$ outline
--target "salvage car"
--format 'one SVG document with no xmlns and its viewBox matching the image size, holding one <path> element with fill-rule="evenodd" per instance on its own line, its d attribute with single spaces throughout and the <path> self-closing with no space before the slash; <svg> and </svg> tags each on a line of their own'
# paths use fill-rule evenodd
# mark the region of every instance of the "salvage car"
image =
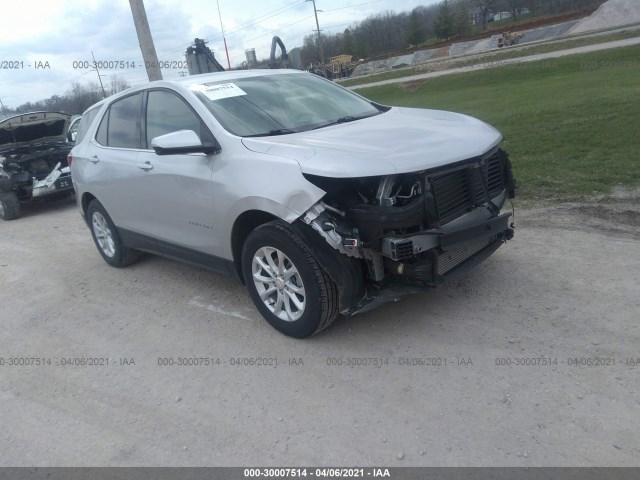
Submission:
<svg viewBox="0 0 640 480">
<path fill-rule="evenodd" d="M 291 70 L 251 70 L 198 75 L 175 81 L 157 81 L 126 90 L 95 105 L 84 114 L 88 131 L 80 132 L 70 158 L 78 205 L 101 255 L 110 266 L 123 267 L 139 259 L 143 251 L 198 265 L 232 276 L 245 284 L 257 309 L 274 328 L 292 337 L 307 337 L 328 327 L 341 315 L 354 315 L 407 294 L 435 287 L 484 260 L 514 234 L 509 212 L 500 211 L 514 194 L 515 184 L 508 155 L 499 148 L 501 134 L 488 124 L 465 115 L 433 110 L 391 107 L 374 102 L 316 75 Z"/>
<path fill-rule="evenodd" d="M 0 219 L 11 220 L 21 217 L 21 202 L 37 199 L 56 200 L 68 197 L 73 193 L 73 187 L 70 170 L 67 163 L 67 157 L 72 147 L 66 140 L 70 116 L 63 113 L 51 112 L 34 112 L 10 117 L 0 122 Z"/>
</svg>

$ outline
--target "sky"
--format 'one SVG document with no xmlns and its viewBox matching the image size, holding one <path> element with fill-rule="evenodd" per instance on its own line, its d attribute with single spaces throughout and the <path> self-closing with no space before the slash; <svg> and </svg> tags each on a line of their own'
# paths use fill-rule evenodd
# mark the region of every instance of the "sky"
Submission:
<svg viewBox="0 0 640 480">
<path fill-rule="evenodd" d="M 98 62 L 121 62 L 117 68 L 99 70 L 104 84 L 109 84 L 114 76 L 135 85 L 148 81 L 128 0 L 2 0 L 2 14 L 0 18 L 0 98 L 6 107 L 13 108 L 28 101 L 36 101 L 65 93 L 75 83 L 98 82 L 98 74 L 86 64 L 92 61 L 92 51 Z M 232 68 L 245 60 L 245 49 L 255 48 L 258 59 L 269 57 L 272 36 L 279 35 L 288 50 L 301 46 L 305 35 L 313 34 L 316 28 L 312 2 L 301 0 L 218 0 Z M 196 37 L 205 39 L 220 63 L 226 67 L 227 63 L 216 0 L 143 0 L 159 60 L 171 64 L 162 71 L 164 79 L 177 78 L 183 71 L 184 52 Z M 395 12 L 408 11 L 417 6 L 432 4 L 439 0 L 316 0 L 320 27 L 324 34 L 339 32 L 370 15 L 390 10 Z"/>
</svg>

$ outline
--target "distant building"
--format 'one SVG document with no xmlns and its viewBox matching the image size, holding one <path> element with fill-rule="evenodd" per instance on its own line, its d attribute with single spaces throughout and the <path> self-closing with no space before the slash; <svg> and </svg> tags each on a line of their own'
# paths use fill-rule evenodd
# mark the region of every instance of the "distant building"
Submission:
<svg viewBox="0 0 640 480">
<path fill-rule="evenodd" d="M 472 25 L 476 25 L 481 24 L 481 10 L 479 7 L 475 7 L 470 10 L 469 15 L 470 22 Z"/>
<path fill-rule="evenodd" d="M 478 25 L 482 24 L 482 11 L 480 7 L 473 7 L 472 9 L 471 7 L 469 14 L 470 24 L 473 25 Z M 486 21 L 488 22 L 493 21 L 493 15 L 489 14 L 488 13 Z"/>
<path fill-rule="evenodd" d="M 498 21 L 510 18 L 513 16 L 511 11 L 503 11 L 497 13 L 492 16 L 493 20 L 494 21 Z M 528 8 L 518 8 L 520 9 L 516 9 L 516 14 L 517 16 L 530 14 L 530 12 Z"/>
<path fill-rule="evenodd" d="M 499 21 L 505 19 L 507 19 L 511 17 L 511 12 L 505 11 L 501 12 L 499 12 L 493 15 L 493 21 Z"/>
<path fill-rule="evenodd" d="M 255 51 L 255 48 L 245 49 L 246 60 L 249 68 L 253 68 L 258 64 L 257 59 Z"/>
<path fill-rule="evenodd" d="M 487 22 L 499 21 L 513 17 L 512 12 L 508 11 L 502 11 L 495 13 L 489 13 L 487 17 Z M 475 7 L 470 10 L 469 17 L 471 25 L 477 25 L 481 24 L 481 10 L 479 7 Z M 515 11 L 518 16 L 522 15 L 526 15 L 530 13 L 529 8 L 520 8 Z"/>
</svg>

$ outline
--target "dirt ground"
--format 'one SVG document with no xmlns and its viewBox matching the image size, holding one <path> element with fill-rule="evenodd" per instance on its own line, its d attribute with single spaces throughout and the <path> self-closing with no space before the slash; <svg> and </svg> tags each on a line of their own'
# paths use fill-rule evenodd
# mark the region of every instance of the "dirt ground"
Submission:
<svg viewBox="0 0 640 480">
<path fill-rule="evenodd" d="M 587 202 L 516 211 L 516 237 L 476 270 L 440 289 L 407 298 L 355 318 L 343 319 L 325 333 L 304 341 L 283 337 L 259 317 L 243 288 L 230 280 L 197 268 L 152 256 L 121 271 L 105 265 L 72 201 L 26 206 L 23 219 L 0 223 L 0 466 L 241 466 L 349 465 L 411 466 L 640 466 L 640 191 L 626 192 Z M 181 358 L 196 360 L 199 365 L 177 366 Z"/>
<path fill-rule="evenodd" d="M 640 22 L 640 9 L 637 0 L 609 0 L 603 4 L 591 15 L 582 20 L 567 33 L 574 34 L 610 28 L 614 28 L 619 26 L 632 24 Z"/>
</svg>

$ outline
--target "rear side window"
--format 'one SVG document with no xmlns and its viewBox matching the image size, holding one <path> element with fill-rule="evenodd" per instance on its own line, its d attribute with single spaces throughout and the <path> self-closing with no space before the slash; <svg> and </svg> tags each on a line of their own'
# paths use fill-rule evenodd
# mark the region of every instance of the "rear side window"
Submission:
<svg viewBox="0 0 640 480">
<path fill-rule="evenodd" d="M 102 120 L 96 136 L 96 141 L 101 144 L 110 147 L 140 149 L 141 147 L 140 117 L 142 94 L 141 93 L 128 96 L 113 103 L 105 114 Z"/>
<path fill-rule="evenodd" d="M 77 130 L 75 142 L 76 144 L 80 143 L 86 134 L 101 107 L 96 107 L 84 113 L 79 123 Z"/>
<path fill-rule="evenodd" d="M 109 111 L 108 109 L 103 117 L 98 130 L 96 134 L 96 141 L 102 145 L 107 146 L 107 137 L 108 123 Z"/>
<path fill-rule="evenodd" d="M 152 139 L 158 136 L 181 130 L 191 130 L 195 132 L 203 142 L 203 137 L 202 132 L 203 128 L 201 121 L 184 100 L 177 95 L 167 91 L 150 91 L 148 95 L 147 105 L 146 128 L 146 144 L 149 149 Z"/>
</svg>

